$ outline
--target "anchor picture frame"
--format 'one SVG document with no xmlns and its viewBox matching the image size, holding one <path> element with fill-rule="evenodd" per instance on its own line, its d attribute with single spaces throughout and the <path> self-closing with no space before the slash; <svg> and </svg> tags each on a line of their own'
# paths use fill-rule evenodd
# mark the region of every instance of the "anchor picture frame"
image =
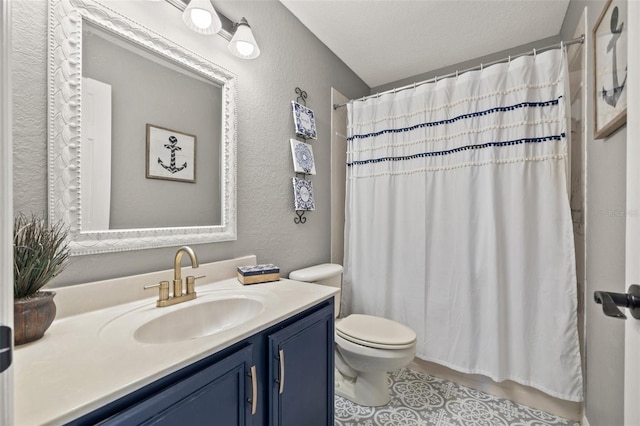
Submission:
<svg viewBox="0 0 640 426">
<path fill-rule="evenodd" d="M 601 139 L 610 135 L 626 123 L 627 111 L 627 37 L 628 31 L 627 8 L 627 0 L 609 0 L 605 5 L 593 29 L 594 67 L 594 139 Z"/>
<path fill-rule="evenodd" d="M 159 179 L 191 183 L 196 183 L 196 145 L 197 139 L 195 135 L 190 134 L 151 124 L 146 124 L 146 178 L 153 179 Z"/>
</svg>

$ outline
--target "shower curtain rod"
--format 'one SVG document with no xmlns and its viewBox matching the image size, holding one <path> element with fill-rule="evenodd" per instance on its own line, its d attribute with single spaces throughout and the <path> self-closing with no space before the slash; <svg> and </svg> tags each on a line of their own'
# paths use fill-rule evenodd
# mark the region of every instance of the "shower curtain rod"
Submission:
<svg viewBox="0 0 640 426">
<path fill-rule="evenodd" d="M 583 44 L 585 40 L 585 36 L 583 33 L 581 36 L 567 41 L 562 41 L 559 43 L 512 56 L 488 63 L 465 69 L 461 71 L 457 71 L 441 76 L 439 76 L 397 88 L 378 93 L 353 100 L 347 102 L 342 104 L 333 104 L 333 109 L 337 109 L 345 106 L 349 103 L 357 101 L 362 101 L 370 98 L 377 97 L 384 94 L 393 93 L 436 81 L 440 79 L 443 79 L 459 75 L 470 71 L 479 70 L 484 67 L 506 62 L 519 57 L 543 52 L 549 50 L 575 44 Z"/>
</svg>

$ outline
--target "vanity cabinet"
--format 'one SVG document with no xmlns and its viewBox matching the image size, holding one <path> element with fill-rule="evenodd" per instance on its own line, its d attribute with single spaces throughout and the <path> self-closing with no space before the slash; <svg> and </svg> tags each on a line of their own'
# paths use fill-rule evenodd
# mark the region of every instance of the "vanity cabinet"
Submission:
<svg viewBox="0 0 640 426">
<path fill-rule="evenodd" d="M 334 425 L 334 311 L 322 310 L 269 336 L 269 379 L 271 386 L 269 394 L 270 426 Z"/>
<path fill-rule="evenodd" d="M 142 402 L 119 413 L 100 423 L 104 425 L 136 425 L 141 424 L 184 425 L 252 425 L 251 406 L 251 397 L 252 387 L 251 366 L 253 359 L 253 346 L 249 345 L 242 349 L 195 374 L 168 387 Z"/>
<path fill-rule="evenodd" d="M 334 409 L 334 306 L 331 298 L 237 343 L 167 376 L 74 421 L 70 425 L 130 425 L 147 424 L 172 425 L 259 426 L 299 426 L 303 425 L 332 426 Z"/>
</svg>

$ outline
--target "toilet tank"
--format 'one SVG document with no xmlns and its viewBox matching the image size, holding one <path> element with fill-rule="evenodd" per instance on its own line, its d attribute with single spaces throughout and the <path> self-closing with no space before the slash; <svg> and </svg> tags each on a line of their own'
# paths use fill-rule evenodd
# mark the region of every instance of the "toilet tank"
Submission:
<svg viewBox="0 0 640 426">
<path fill-rule="evenodd" d="M 342 279 L 343 267 L 338 264 L 325 263 L 298 270 L 292 271 L 289 275 L 289 279 L 299 281 L 312 283 L 334 287 L 341 289 L 342 285 Z M 334 296 L 335 302 L 335 314 L 337 318 L 340 311 L 340 292 Z"/>
</svg>

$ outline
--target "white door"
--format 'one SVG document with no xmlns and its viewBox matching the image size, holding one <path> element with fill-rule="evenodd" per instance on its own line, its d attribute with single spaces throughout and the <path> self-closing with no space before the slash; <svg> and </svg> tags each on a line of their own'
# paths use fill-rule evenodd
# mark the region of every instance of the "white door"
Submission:
<svg viewBox="0 0 640 426">
<path fill-rule="evenodd" d="M 111 136 L 112 120 L 111 86 L 102 82 L 88 78 L 82 78 L 82 121 L 81 160 L 82 180 L 81 185 L 82 231 L 96 231 L 109 229 L 110 209 L 112 138 Z"/>
<path fill-rule="evenodd" d="M 628 41 L 628 71 L 627 144 L 627 204 L 626 227 L 626 287 L 632 284 L 640 284 L 640 123 L 638 119 L 640 112 L 640 2 L 630 1 L 628 5 L 628 18 L 629 24 Z M 640 425 L 640 320 L 636 320 L 627 312 L 627 319 L 625 323 L 625 388 L 624 392 L 625 426 Z"/>
</svg>

